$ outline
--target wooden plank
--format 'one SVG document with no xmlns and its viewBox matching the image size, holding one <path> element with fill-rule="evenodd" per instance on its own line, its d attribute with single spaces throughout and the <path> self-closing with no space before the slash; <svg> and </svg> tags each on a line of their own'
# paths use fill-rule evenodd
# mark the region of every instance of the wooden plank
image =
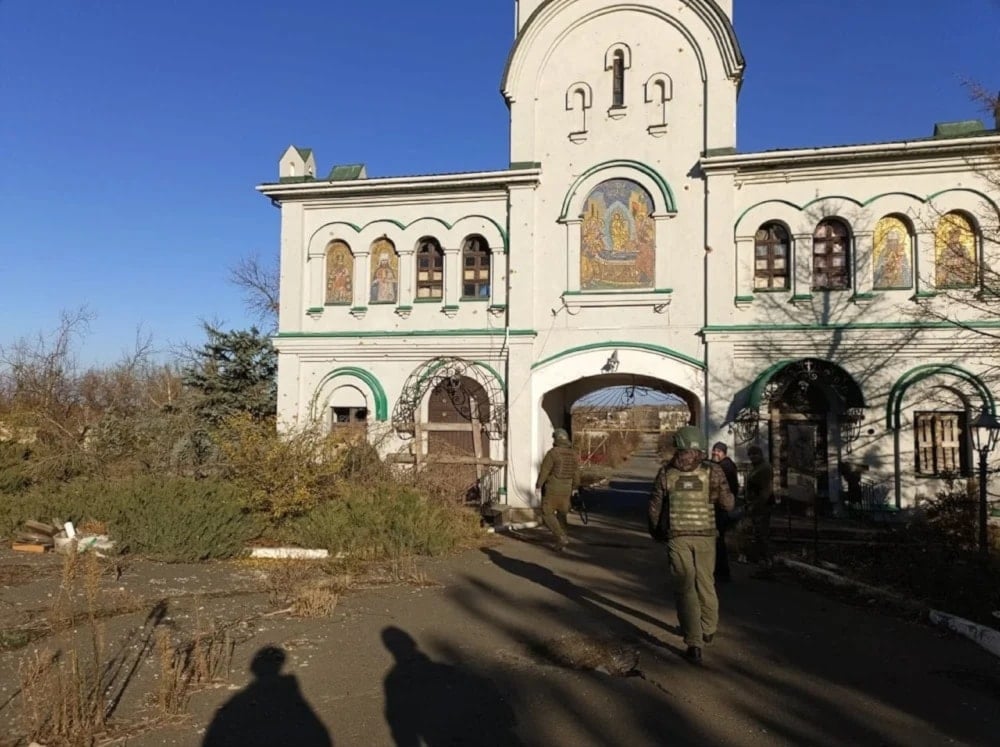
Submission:
<svg viewBox="0 0 1000 747">
<path fill-rule="evenodd" d="M 475 465 L 475 471 L 477 483 L 481 480 L 483 473 L 482 464 L 480 460 L 483 458 L 482 449 L 482 435 L 479 417 L 479 409 L 477 401 L 473 400 L 471 410 L 471 420 L 473 448 L 474 455 L 476 460 Z"/>
<path fill-rule="evenodd" d="M 488 458 L 476 458 L 471 456 L 433 455 L 423 457 L 426 464 L 462 464 L 473 465 L 477 464 L 497 467 L 504 466 L 507 462 L 495 460 Z"/>
<path fill-rule="evenodd" d="M 45 553 L 48 549 L 45 545 L 30 543 L 20 543 L 16 542 L 12 544 L 12 549 L 17 552 L 38 553 Z"/>
<path fill-rule="evenodd" d="M 426 432 L 467 432 L 473 429 L 473 424 L 467 421 L 460 423 L 421 423 L 419 427 Z"/>
<path fill-rule="evenodd" d="M 59 530 L 57 527 L 37 521 L 27 520 L 23 523 L 26 528 L 35 532 L 50 536 L 55 535 Z"/>
</svg>

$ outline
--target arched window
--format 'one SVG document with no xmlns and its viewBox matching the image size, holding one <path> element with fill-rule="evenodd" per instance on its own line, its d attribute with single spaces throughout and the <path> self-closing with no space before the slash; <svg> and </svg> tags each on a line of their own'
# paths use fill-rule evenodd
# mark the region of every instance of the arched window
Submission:
<svg viewBox="0 0 1000 747">
<path fill-rule="evenodd" d="M 481 235 L 471 235 L 464 240 L 462 250 L 463 284 L 462 297 L 466 299 L 488 299 L 490 295 L 490 264 L 491 254 L 487 241 Z"/>
<path fill-rule="evenodd" d="M 613 53 L 612 64 L 612 108 L 620 108 L 624 107 L 625 76 L 625 59 L 623 50 L 617 50 Z"/>
<path fill-rule="evenodd" d="M 876 225 L 873 238 L 873 286 L 874 290 L 907 289 L 912 288 L 912 259 L 913 233 L 909 222 L 898 216 L 890 215 L 882 218 Z"/>
<path fill-rule="evenodd" d="M 756 233 L 754 255 L 754 288 L 758 290 L 786 290 L 789 286 L 789 270 L 790 244 L 788 231 L 781 224 L 772 222 L 761 226 Z"/>
<path fill-rule="evenodd" d="M 936 262 L 935 285 L 939 288 L 966 288 L 975 286 L 978 277 L 977 266 L 977 235 L 971 220 L 960 212 L 950 212 L 940 218 L 935 229 L 935 254 Z"/>
<path fill-rule="evenodd" d="M 655 252 L 655 224 L 652 216 L 654 205 L 651 196 L 639 183 L 626 179 L 613 179 L 598 184 L 586 199 L 581 227 L 580 286 L 581 290 L 612 290 L 652 288 L 654 284 Z"/>
<path fill-rule="evenodd" d="M 325 305 L 334 305 L 351 304 L 353 300 L 353 256 L 349 247 L 345 242 L 337 240 L 330 243 L 326 251 L 326 280 Z"/>
<path fill-rule="evenodd" d="M 371 247 L 371 268 L 370 303 L 374 304 L 383 303 L 394 303 L 398 302 L 399 259 L 393 243 L 387 238 L 383 237 L 374 241 Z"/>
<path fill-rule="evenodd" d="M 818 224 L 814 233 L 812 286 L 812 290 L 838 290 L 849 289 L 851 281 L 850 262 L 850 230 L 843 221 L 836 219 L 825 219 Z"/>
<path fill-rule="evenodd" d="M 440 243 L 432 237 L 426 237 L 419 240 L 416 255 L 417 270 L 416 285 L 416 299 L 439 299 L 443 297 L 444 256 Z"/>
</svg>

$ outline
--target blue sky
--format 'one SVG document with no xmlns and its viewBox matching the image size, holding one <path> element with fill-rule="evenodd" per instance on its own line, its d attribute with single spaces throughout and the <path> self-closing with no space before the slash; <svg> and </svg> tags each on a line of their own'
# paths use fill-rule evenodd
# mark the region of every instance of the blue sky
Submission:
<svg viewBox="0 0 1000 747">
<path fill-rule="evenodd" d="M 249 324 L 239 291 L 227 282 L 229 270 L 243 255 L 275 253 L 278 241 L 279 213 L 253 188 L 276 177 L 277 159 L 290 142 L 315 149 L 321 174 L 337 163 L 365 161 L 370 176 L 501 168 L 507 165 L 507 112 L 497 87 L 513 31 L 513 0 L 369 0 L 361 4 L 342 0 L 0 0 L 0 345 L 54 326 L 61 310 L 87 306 L 96 314 L 83 354 L 90 361 L 112 360 L 130 345 L 140 324 L 162 348 L 200 338 L 199 319 L 220 320 L 232 327 Z M 982 116 L 961 85 L 969 79 L 1000 90 L 995 54 L 1000 45 L 1000 4 L 995 0 L 914 3 L 910 0 L 735 0 L 736 28 L 749 64 L 740 103 L 740 150 L 873 141 L 929 135 L 934 122 Z"/>
</svg>

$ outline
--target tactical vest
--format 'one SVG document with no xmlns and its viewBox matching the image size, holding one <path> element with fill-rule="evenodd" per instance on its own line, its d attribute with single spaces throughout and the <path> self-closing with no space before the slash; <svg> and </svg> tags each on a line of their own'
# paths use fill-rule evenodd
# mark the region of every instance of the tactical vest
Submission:
<svg viewBox="0 0 1000 747">
<path fill-rule="evenodd" d="M 693 471 L 685 472 L 674 469 L 669 470 L 666 475 L 669 504 L 670 534 L 674 536 L 681 535 L 715 535 L 714 509 L 710 501 L 710 467 L 702 466 Z"/>
<path fill-rule="evenodd" d="M 554 456 L 552 471 L 550 477 L 559 480 L 571 480 L 577 471 L 578 461 L 575 450 L 568 446 L 556 446 L 553 456 Z"/>
</svg>

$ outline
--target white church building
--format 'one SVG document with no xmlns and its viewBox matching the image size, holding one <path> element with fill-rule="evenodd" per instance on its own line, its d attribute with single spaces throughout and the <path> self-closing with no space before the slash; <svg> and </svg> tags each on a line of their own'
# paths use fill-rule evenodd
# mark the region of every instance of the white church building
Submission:
<svg viewBox="0 0 1000 747">
<path fill-rule="evenodd" d="M 465 471 L 513 510 L 533 508 L 536 472 L 555 428 L 569 426 L 572 403 L 608 386 L 637 386 L 679 396 L 708 438 L 732 443 L 738 461 L 752 442 L 762 445 L 775 467 L 776 489 L 791 498 L 816 496 L 822 509 L 836 514 L 846 500 L 845 474 L 860 475 L 893 506 L 905 508 L 938 491 L 949 474 L 966 474 L 976 463 L 968 426 L 984 406 L 994 412 L 991 379 L 1000 320 L 990 310 L 987 274 L 1000 214 L 981 168 L 1000 152 L 1000 133 L 974 121 L 938 124 L 925 138 L 874 144 L 753 152 L 736 148 L 737 103 L 745 61 L 731 21 L 733 0 L 521 0 L 515 3 L 517 32 L 500 83 L 510 110 L 510 164 L 502 171 L 368 179 L 363 165 L 336 166 L 323 177 L 311 150 L 291 146 L 280 160 L 278 179 L 257 188 L 281 209 L 278 417 L 287 429 L 308 422 L 363 425 L 385 453 L 398 461 Z"/>
</svg>

